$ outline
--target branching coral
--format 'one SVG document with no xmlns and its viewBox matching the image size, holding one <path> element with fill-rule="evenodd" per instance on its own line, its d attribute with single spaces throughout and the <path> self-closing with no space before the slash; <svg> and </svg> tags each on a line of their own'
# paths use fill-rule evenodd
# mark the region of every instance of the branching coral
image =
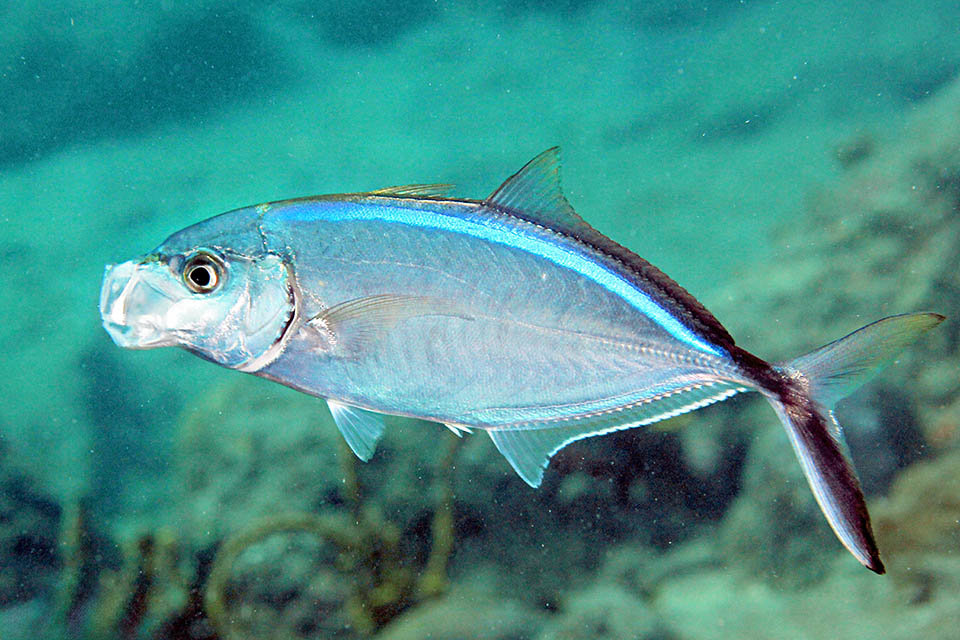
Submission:
<svg viewBox="0 0 960 640">
<path fill-rule="evenodd" d="M 451 439 L 437 476 L 438 503 L 433 516 L 431 550 L 426 567 L 419 579 L 400 551 L 400 531 L 395 525 L 383 519 L 374 508 L 363 505 L 352 456 L 344 455 L 344 497 L 351 507 L 351 518 L 343 514 L 322 516 L 308 513 L 291 513 L 270 517 L 231 537 L 218 550 L 205 589 L 205 612 L 219 634 L 228 639 L 247 637 L 289 638 L 297 635 L 287 625 L 263 623 L 270 615 L 264 606 L 257 607 L 258 596 L 231 585 L 237 567 L 246 555 L 265 557 L 269 551 L 257 548 L 277 537 L 307 534 L 319 547 L 328 547 L 326 556 L 320 549 L 313 552 L 314 558 L 331 558 L 335 574 L 326 582 L 338 583 L 332 590 L 343 589 L 346 593 L 336 610 L 330 610 L 319 587 L 309 588 L 281 587 L 288 597 L 276 609 L 289 608 L 289 599 L 314 598 L 311 614 L 324 610 L 332 620 L 300 619 L 294 623 L 301 627 L 329 625 L 329 633 L 348 626 L 363 635 L 373 633 L 410 606 L 442 594 L 447 588 L 447 565 L 454 543 L 451 471 L 458 440 Z M 280 554 L 297 545 L 288 539 Z M 312 571 L 311 578 L 315 580 L 317 571 Z"/>
<path fill-rule="evenodd" d="M 100 576 L 96 603 L 89 620 L 88 635 L 93 638 L 137 638 L 145 630 L 154 630 L 186 605 L 190 588 L 189 581 L 178 566 L 179 554 L 176 538 L 169 530 L 144 533 L 124 546 L 122 566 L 116 571 L 104 571 Z"/>
<path fill-rule="evenodd" d="M 345 638 L 371 635 L 409 607 L 445 593 L 448 584 L 447 567 L 454 543 L 452 470 L 459 439 L 451 437 L 436 474 L 434 493 L 436 500 L 431 526 L 428 559 L 418 575 L 417 562 L 406 553 L 399 527 L 382 516 L 374 505 L 364 503 L 354 458 L 344 444 L 341 492 L 345 509 L 325 515 L 301 512 L 279 514 L 261 520 L 221 542 L 209 566 L 197 555 L 182 552 L 184 542 L 169 529 L 150 530 L 119 545 L 120 557 L 105 561 L 86 510 L 79 504 L 67 510 L 58 542 L 65 572 L 57 596 L 56 614 L 50 622 L 68 634 L 94 638 L 165 637 L 176 629 L 190 627 L 190 637 L 221 638 L 295 638 L 330 634 Z"/>
<path fill-rule="evenodd" d="M 960 452 L 953 452 L 929 461 L 918 462 L 906 469 L 897 480 L 889 497 L 880 503 L 875 510 L 875 526 L 878 539 L 891 557 L 891 572 L 896 575 L 898 571 L 916 563 L 918 557 L 925 555 L 949 555 L 956 551 L 960 538 L 960 475 L 956 472 L 960 464 Z"/>
</svg>

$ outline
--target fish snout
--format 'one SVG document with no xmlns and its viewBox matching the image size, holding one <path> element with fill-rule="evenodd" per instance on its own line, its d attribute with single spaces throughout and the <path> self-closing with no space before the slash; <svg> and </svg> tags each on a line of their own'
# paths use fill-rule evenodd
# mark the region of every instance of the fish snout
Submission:
<svg viewBox="0 0 960 640">
<path fill-rule="evenodd" d="M 106 266 L 101 292 L 99 305 L 103 326 L 116 344 L 124 348 L 143 349 L 176 344 L 176 340 L 166 329 L 164 321 L 164 310 L 172 303 L 163 286 L 158 286 L 158 276 L 155 272 L 155 264 L 129 261 L 119 264 Z"/>
</svg>

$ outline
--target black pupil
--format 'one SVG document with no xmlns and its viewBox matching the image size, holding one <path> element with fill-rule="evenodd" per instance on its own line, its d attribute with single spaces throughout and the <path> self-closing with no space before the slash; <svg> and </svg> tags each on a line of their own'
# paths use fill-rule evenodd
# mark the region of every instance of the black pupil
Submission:
<svg viewBox="0 0 960 640">
<path fill-rule="evenodd" d="M 189 278 L 198 288 L 205 288 L 211 284 L 212 278 L 210 265 L 202 264 L 201 265 L 197 265 L 190 271 Z"/>
</svg>

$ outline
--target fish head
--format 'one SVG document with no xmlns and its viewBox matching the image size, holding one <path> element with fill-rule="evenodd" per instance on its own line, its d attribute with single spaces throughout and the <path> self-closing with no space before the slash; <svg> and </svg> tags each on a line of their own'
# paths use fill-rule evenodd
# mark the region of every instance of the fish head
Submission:
<svg viewBox="0 0 960 640">
<path fill-rule="evenodd" d="M 296 315 L 295 282 L 292 271 L 282 257 L 251 244 L 243 251 L 225 249 L 221 243 L 198 244 L 184 241 L 175 234 L 156 250 L 143 258 L 106 267 L 100 298 L 100 311 L 104 327 L 118 346 L 135 349 L 178 346 L 224 366 L 246 370 L 256 370 L 255 364 L 276 350 Z"/>
</svg>

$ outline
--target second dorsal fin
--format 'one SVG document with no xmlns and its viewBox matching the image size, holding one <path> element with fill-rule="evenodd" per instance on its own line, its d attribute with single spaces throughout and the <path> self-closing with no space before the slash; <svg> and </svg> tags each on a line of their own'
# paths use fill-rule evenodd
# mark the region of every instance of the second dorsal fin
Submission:
<svg viewBox="0 0 960 640">
<path fill-rule="evenodd" d="M 591 227 L 575 211 L 563 195 L 560 182 L 560 162 L 559 147 L 552 147 L 537 156 L 504 182 L 496 191 L 483 202 L 484 206 L 495 209 L 505 210 L 530 222 L 570 235 L 576 235 Z"/>
<path fill-rule="evenodd" d="M 537 156 L 504 182 L 490 197 L 483 201 L 483 207 L 491 211 L 504 213 L 573 238 L 590 247 L 613 269 L 625 274 L 627 278 L 650 295 L 685 325 L 721 347 L 730 348 L 734 345 L 733 339 L 719 321 L 692 295 L 649 262 L 597 231 L 577 214 L 562 193 L 559 174 L 560 164 L 559 147 L 552 147 Z"/>
</svg>

